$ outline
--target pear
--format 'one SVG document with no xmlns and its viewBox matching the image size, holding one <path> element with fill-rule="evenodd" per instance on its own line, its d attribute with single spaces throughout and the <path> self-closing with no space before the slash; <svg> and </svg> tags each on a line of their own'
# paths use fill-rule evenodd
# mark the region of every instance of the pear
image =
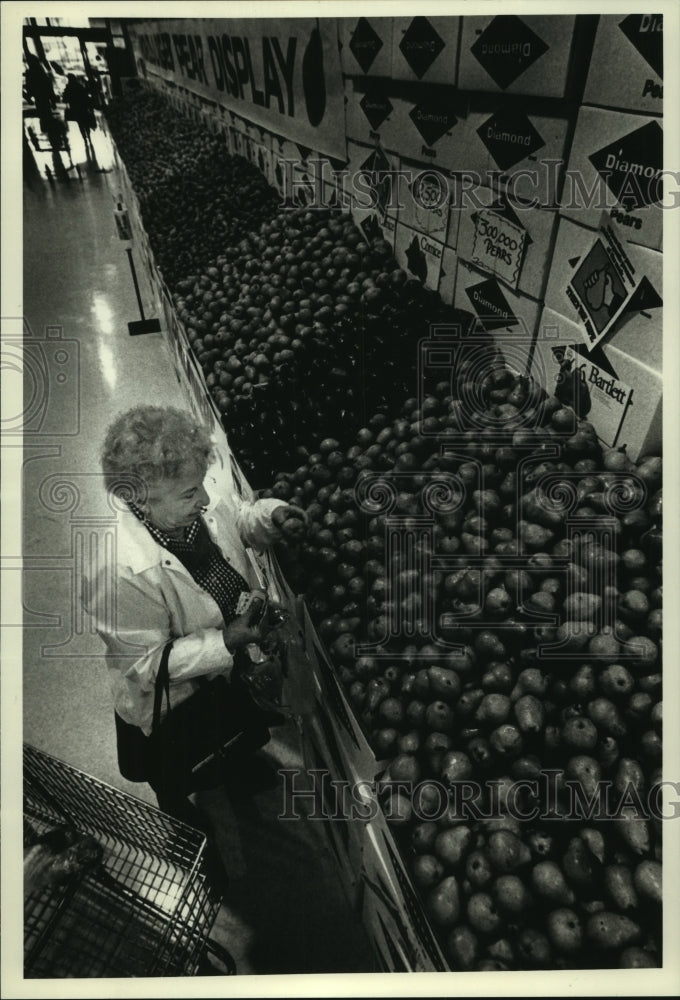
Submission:
<svg viewBox="0 0 680 1000">
<path fill-rule="evenodd" d="M 637 940 L 641 934 L 639 925 L 624 915 L 607 911 L 602 911 L 589 917 L 586 926 L 586 938 L 590 944 L 601 950 L 616 950 L 624 948 Z"/>
<path fill-rule="evenodd" d="M 471 829 L 466 825 L 460 825 L 441 831 L 434 842 L 434 854 L 448 870 L 454 869 L 459 867 L 470 848 L 473 837 Z"/>
<path fill-rule="evenodd" d="M 647 456 L 637 466 L 634 473 L 641 478 L 651 490 L 660 486 L 662 481 L 662 458 L 655 456 Z"/>
<path fill-rule="evenodd" d="M 593 722 L 585 716 L 577 715 L 566 720 L 561 731 L 562 742 L 571 749 L 586 751 L 592 750 L 596 747 L 598 739 L 598 732 Z"/>
<path fill-rule="evenodd" d="M 489 737 L 489 741 L 493 750 L 501 757 L 508 759 L 512 759 L 520 755 L 523 749 L 523 743 L 522 736 L 518 729 L 514 726 L 509 724 L 502 724 L 492 731 Z"/>
<path fill-rule="evenodd" d="M 493 878 L 494 874 L 489 860 L 485 853 L 480 850 L 474 850 L 468 856 L 466 860 L 465 869 L 466 876 L 475 889 L 480 889 L 490 884 Z"/>
<path fill-rule="evenodd" d="M 585 650 L 589 643 L 594 637 L 594 629 L 591 622 L 584 620 L 570 620 L 563 623 L 557 628 L 556 639 L 561 645 L 561 651 L 565 654 L 581 653 Z"/>
<path fill-rule="evenodd" d="M 476 966 L 476 971 L 481 972 L 505 972 L 509 971 L 509 966 L 503 962 L 495 958 L 488 957 L 478 962 Z"/>
<path fill-rule="evenodd" d="M 539 859 L 544 859 L 549 857 L 554 851 L 554 841 L 552 836 L 542 831 L 535 831 L 529 834 L 528 843 L 532 857 Z"/>
<path fill-rule="evenodd" d="M 569 882 L 585 887 L 592 883 L 594 876 L 594 869 L 593 858 L 585 844 L 579 837 L 574 837 L 570 841 L 562 860 L 562 869 Z"/>
<path fill-rule="evenodd" d="M 542 773 L 542 763 L 538 756 L 532 754 L 528 754 L 513 761 L 511 767 L 511 772 L 514 779 L 518 780 L 527 779 L 540 780 Z"/>
<path fill-rule="evenodd" d="M 444 867 L 442 863 L 438 858 L 431 854 L 420 854 L 414 860 L 411 867 L 412 874 L 414 882 L 421 891 L 432 889 L 441 881 L 444 875 Z"/>
<path fill-rule="evenodd" d="M 458 882 L 455 876 L 451 875 L 443 879 L 426 897 L 426 910 L 435 925 L 442 928 L 451 927 L 457 923 L 460 915 L 460 894 Z"/>
<path fill-rule="evenodd" d="M 529 909 L 532 903 L 532 898 L 521 878 L 512 874 L 505 874 L 498 877 L 493 884 L 492 889 L 493 894 L 500 909 L 506 914 L 515 916 Z"/>
<path fill-rule="evenodd" d="M 519 674 L 517 678 L 517 685 L 519 690 L 525 694 L 531 694 L 542 698 L 547 692 L 549 685 L 549 680 L 538 667 L 525 667 Z"/>
<path fill-rule="evenodd" d="M 648 693 L 637 691 L 631 695 L 628 701 L 625 714 L 628 717 L 638 722 L 642 722 L 649 717 L 654 703 L 652 697 Z"/>
<path fill-rule="evenodd" d="M 573 891 L 569 888 L 559 867 L 555 862 L 547 860 L 538 862 L 531 871 L 531 879 L 533 887 L 540 897 L 549 901 L 569 905 L 573 904 L 575 899 Z"/>
<path fill-rule="evenodd" d="M 484 691 L 480 688 L 472 688 L 463 692 L 456 705 L 456 714 L 462 718 L 466 718 L 475 712 L 485 696 Z"/>
<path fill-rule="evenodd" d="M 412 685 L 413 695 L 416 699 L 421 700 L 429 698 L 431 691 L 431 683 L 429 671 L 426 669 L 421 669 L 416 674 Z"/>
<path fill-rule="evenodd" d="M 649 761 L 656 761 L 661 759 L 662 753 L 662 744 L 660 734 L 652 730 L 647 730 L 640 738 L 640 746 L 643 754 Z"/>
<path fill-rule="evenodd" d="M 596 594 L 586 591 L 577 591 L 569 594 L 563 604 L 563 610 L 567 620 L 592 622 L 595 621 L 602 608 L 602 597 Z"/>
<path fill-rule="evenodd" d="M 474 930 L 484 934 L 492 934 L 498 931 L 502 925 L 502 919 L 499 913 L 495 902 L 490 894 L 482 892 L 477 892 L 470 897 L 467 904 L 467 920 Z"/>
<path fill-rule="evenodd" d="M 429 821 L 419 822 L 412 830 L 411 835 L 411 843 L 415 852 L 419 854 L 428 853 L 432 853 L 434 842 L 438 834 L 439 830 L 436 823 Z"/>
<path fill-rule="evenodd" d="M 445 753 L 442 762 L 441 777 L 445 783 L 450 783 L 467 779 L 471 777 L 474 771 L 472 762 L 467 754 L 459 750 L 450 750 Z"/>
<path fill-rule="evenodd" d="M 461 682 L 457 673 L 450 669 L 438 666 L 430 666 L 427 671 L 430 687 L 431 694 L 436 698 L 450 704 L 454 703 L 460 694 L 461 690 Z"/>
<path fill-rule="evenodd" d="M 581 786 L 586 796 L 590 799 L 596 792 L 601 781 L 601 769 L 598 761 L 588 755 L 578 754 L 569 759 L 566 766 L 566 773 L 569 778 L 578 782 Z"/>
<path fill-rule="evenodd" d="M 533 734 L 540 733 L 544 727 L 545 721 L 543 704 L 538 698 L 531 694 L 527 694 L 519 698 L 514 704 L 513 708 L 515 717 L 520 731 L 525 734 Z"/>
<path fill-rule="evenodd" d="M 641 895 L 661 905 L 662 901 L 662 867 L 659 861 L 653 860 L 644 860 L 638 864 L 634 872 L 633 878 L 634 886 Z"/>
<path fill-rule="evenodd" d="M 623 950 L 619 959 L 619 966 L 622 968 L 656 968 L 660 965 L 652 953 L 642 948 L 636 946 L 632 946 Z"/>
<path fill-rule="evenodd" d="M 585 663 L 581 665 L 569 682 L 570 691 L 581 701 L 586 701 L 594 695 L 596 690 L 596 674 L 593 665 Z"/>
<path fill-rule="evenodd" d="M 602 671 L 598 679 L 599 686 L 602 692 L 608 698 L 625 697 L 629 695 L 635 686 L 635 680 L 628 670 L 621 664 L 611 664 Z"/>
<path fill-rule="evenodd" d="M 463 924 L 455 927 L 451 930 L 446 942 L 445 952 L 453 971 L 469 971 L 473 969 L 478 959 L 479 951 L 479 940 L 471 928 Z"/>
<path fill-rule="evenodd" d="M 511 711 L 512 705 L 509 697 L 501 693 L 494 692 L 484 695 L 475 714 L 475 719 L 480 722 L 494 724 L 503 723 L 509 716 Z"/>
<path fill-rule="evenodd" d="M 611 769 L 617 762 L 619 758 L 619 747 L 617 742 L 612 736 L 604 736 L 598 742 L 595 752 L 598 761 L 602 767 L 603 771 Z"/>
<path fill-rule="evenodd" d="M 616 828 L 619 835 L 629 849 L 635 854 L 641 855 L 648 854 L 650 850 L 650 838 L 648 822 L 644 819 L 632 816 L 628 817 L 624 816 L 615 820 Z"/>
<path fill-rule="evenodd" d="M 647 636 L 634 635 L 629 637 L 625 647 L 627 652 L 633 655 L 629 661 L 630 669 L 636 673 L 650 673 L 656 666 L 659 654 L 657 644 Z"/>
<path fill-rule="evenodd" d="M 371 678 L 367 686 L 367 694 L 365 708 L 370 712 L 374 712 L 383 700 L 389 696 L 390 692 L 390 684 L 383 678 L 381 677 Z"/>
<path fill-rule="evenodd" d="M 574 955 L 581 950 L 583 943 L 583 929 L 579 918 L 576 912 L 569 908 L 562 907 L 551 911 L 546 917 L 546 927 L 549 940 L 557 952 L 566 955 Z"/>
<path fill-rule="evenodd" d="M 620 864 L 615 864 L 605 867 L 603 874 L 603 881 L 605 890 L 609 898 L 619 910 L 626 911 L 635 909 L 638 905 L 638 898 L 633 881 L 632 873 L 627 866 Z"/>
<path fill-rule="evenodd" d="M 625 445 L 619 448 L 607 448 L 603 449 L 602 454 L 604 469 L 609 472 L 630 472 L 635 470 L 635 464 L 625 455 Z"/>
<path fill-rule="evenodd" d="M 509 830 L 499 830 L 491 833 L 487 840 L 486 850 L 489 861 L 495 870 L 502 873 L 509 873 L 519 866 L 521 855 L 521 840 Z"/>
<path fill-rule="evenodd" d="M 611 700 L 604 698 L 597 698 L 588 702 L 587 709 L 590 718 L 600 731 L 616 737 L 621 737 L 627 735 L 627 727 L 617 707 Z"/>
<path fill-rule="evenodd" d="M 588 658 L 596 661 L 602 664 L 613 664 L 619 659 L 621 652 L 621 645 L 612 631 L 607 632 L 601 632 L 591 638 L 588 644 Z"/>
<path fill-rule="evenodd" d="M 538 524 L 524 521 L 520 521 L 520 541 L 523 550 L 529 552 L 545 551 L 555 537 L 554 532 L 549 529 Z"/>
<path fill-rule="evenodd" d="M 512 945 L 508 938 L 499 938 L 487 946 L 486 952 L 489 958 L 501 964 L 507 969 L 512 968 L 515 963 L 515 953 Z"/>
<path fill-rule="evenodd" d="M 520 931 L 517 938 L 517 948 L 520 958 L 531 967 L 545 967 L 550 963 L 552 956 L 551 946 L 546 936 L 537 930 L 527 927 Z"/>
<path fill-rule="evenodd" d="M 646 784 L 643 770 L 640 764 L 632 758 L 621 758 L 616 773 L 614 780 L 614 786 L 620 795 L 624 795 L 629 788 L 632 788 L 640 798 L 644 797 Z"/>
<path fill-rule="evenodd" d="M 494 757 L 491 746 L 487 739 L 480 737 L 476 737 L 467 744 L 467 752 L 476 766 L 480 768 L 486 768 L 492 765 Z"/>
<path fill-rule="evenodd" d="M 605 841 L 601 831 L 591 827 L 583 827 L 579 833 L 580 837 L 586 845 L 591 854 L 602 864 L 605 858 Z"/>
<path fill-rule="evenodd" d="M 481 684 L 486 693 L 507 693 L 512 691 L 514 677 L 512 668 L 509 662 L 501 661 L 493 661 L 487 664 L 487 668 L 481 679 Z"/>
<path fill-rule="evenodd" d="M 453 728 L 454 718 L 453 709 L 444 701 L 439 700 L 432 703 L 426 707 L 424 719 L 426 727 L 429 731 L 450 732 Z"/>
</svg>

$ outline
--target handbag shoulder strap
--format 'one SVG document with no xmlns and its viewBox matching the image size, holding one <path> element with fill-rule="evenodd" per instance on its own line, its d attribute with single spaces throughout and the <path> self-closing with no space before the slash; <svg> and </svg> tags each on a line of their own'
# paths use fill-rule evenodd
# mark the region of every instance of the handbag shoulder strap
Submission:
<svg viewBox="0 0 680 1000">
<path fill-rule="evenodd" d="M 152 734 L 156 732 L 160 724 L 163 695 L 165 692 L 168 714 L 171 708 L 170 695 L 169 658 L 175 639 L 171 639 L 163 648 L 155 683 L 152 729 Z M 207 679 L 201 676 L 194 678 L 201 686 L 207 683 Z"/>
<path fill-rule="evenodd" d="M 157 731 L 160 721 L 162 701 L 164 691 L 166 696 L 168 712 L 170 710 L 169 675 L 169 656 L 174 643 L 174 638 L 165 645 L 163 649 L 155 683 L 153 714 L 152 729 L 152 733 Z"/>
</svg>

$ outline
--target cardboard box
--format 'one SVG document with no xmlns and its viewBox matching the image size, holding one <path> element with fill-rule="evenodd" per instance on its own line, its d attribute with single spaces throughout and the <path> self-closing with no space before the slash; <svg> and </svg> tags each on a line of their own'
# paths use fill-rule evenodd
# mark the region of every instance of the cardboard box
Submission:
<svg viewBox="0 0 680 1000">
<path fill-rule="evenodd" d="M 443 173 L 423 164 L 402 159 L 400 163 L 400 204 L 398 218 L 400 222 L 454 248 L 458 230 L 457 217 L 450 220 L 450 210 L 453 194 L 454 180 Z"/>
<path fill-rule="evenodd" d="M 583 384 L 587 387 L 588 410 L 582 414 L 594 425 L 601 440 L 608 446 L 626 445 L 626 453 L 634 460 L 642 456 L 659 452 L 662 440 L 662 394 L 663 386 L 661 374 L 609 343 L 602 343 L 589 352 L 584 342 L 581 328 L 564 317 L 546 307 L 539 323 L 530 373 L 550 392 L 560 393 L 558 385 L 565 386 L 563 366 L 566 361 L 570 371 L 578 371 Z"/>
<path fill-rule="evenodd" d="M 438 292 L 443 302 L 449 305 L 453 304 L 455 295 L 457 271 L 457 257 L 456 252 L 445 245 L 444 249 L 440 271 Z"/>
<path fill-rule="evenodd" d="M 494 92 L 560 98 L 566 95 L 575 17 L 571 16 L 518 16 L 513 14 L 492 16 L 463 16 L 462 21 L 458 85 L 463 90 Z"/>
<path fill-rule="evenodd" d="M 454 150 L 454 156 L 445 165 L 455 172 L 472 173 L 480 177 L 482 185 L 508 191 L 509 195 L 516 199 L 530 201 L 543 207 L 556 207 L 558 192 L 557 188 L 563 169 L 569 123 L 567 118 L 534 113 L 528 103 L 520 105 L 516 100 L 505 104 L 484 102 L 473 97 L 470 111 L 458 134 L 460 140 Z M 544 161 L 551 161 L 551 166 L 544 166 Z"/>
<path fill-rule="evenodd" d="M 367 240 L 381 236 L 394 248 L 398 209 L 398 193 L 391 178 L 399 169 L 400 162 L 398 157 L 376 146 L 362 146 L 353 142 L 348 142 L 348 174 L 343 180 L 344 190 L 343 196 L 355 221 Z"/>
<path fill-rule="evenodd" d="M 604 229 L 611 229 L 618 239 L 617 258 L 614 262 L 612 291 L 616 292 L 620 273 L 622 282 L 637 287 L 610 330 L 602 339 L 603 343 L 613 346 L 658 372 L 662 372 L 663 255 L 657 251 L 623 242 L 623 231 L 609 222 Z M 591 343 L 570 288 L 575 276 L 585 267 L 593 248 L 602 238 L 601 233 L 579 225 L 567 218 L 560 218 L 545 299 L 546 306 L 580 327 L 584 342 Z"/>
<path fill-rule="evenodd" d="M 557 223 L 557 212 L 550 209 L 532 209 L 509 198 L 505 194 L 483 187 L 475 192 L 475 200 L 483 208 L 468 206 L 459 212 L 460 222 L 456 247 L 459 257 L 494 276 L 507 287 L 537 299 L 541 298 L 546 284 Z"/>
<path fill-rule="evenodd" d="M 457 55 L 461 18 L 453 16 L 418 16 L 393 18 L 392 79 L 455 85 L 457 74 Z"/>
<path fill-rule="evenodd" d="M 659 115 L 663 115 L 663 16 L 659 14 L 615 14 L 600 16 L 584 94 L 584 103 L 618 109 Z"/>
<path fill-rule="evenodd" d="M 424 169 L 428 164 L 440 170 L 452 171 L 461 168 L 460 164 L 465 162 L 464 152 L 470 141 L 461 100 L 442 100 L 439 94 L 423 88 L 422 98 L 408 100 L 396 97 L 391 98 L 393 109 L 389 122 L 384 128 L 384 146 L 405 159 L 421 163 Z"/>
<path fill-rule="evenodd" d="M 395 110 L 394 105 L 388 94 L 389 82 L 377 79 L 360 82 L 360 86 L 356 87 L 352 78 L 345 81 L 346 121 L 346 134 L 349 139 L 366 144 L 378 144 L 387 145 L 395 137 Z"/>
<path fill-rule="evenodd" d="M 394 255 L 398 264 L 411 277 L 415 277 L 428 288 L 434 290 L 438 289 L 440 272 L 444 248 L 444 243 L 431 236 L 405 225 L 401 222 L 397 222 L 395 238 Z"/>
<path fill-rule="evenodd" d="M 458 257 L 454 302 L 455 308 L 471 313 L 476 319 L 476 325 L 490 334 L 508 366 L 517 373 L 524 374 L 527 370 L 541 310 L 540 303 L 524 295 L 514 292 L 503 285 L 495 278 L 469 265 Z"/>
<path fill-rule="evenodd" d="M 343 75 L 350 76 L 392 77 L 392 53 L 393 19 L 389 17 L 377 17 L 365 18 L 343 17 L 338 20 L 341 45 L 341 66 Z"/>
<path fill-rule="evenodd" d="M 597 227 L 603 210 L 628 233 L 628 241 L 658 250 L 662 248 L 663 226 L 663 210 L 660 204 L 663 197 L 663 187 L 658 178 L 663 166 L 663 137 L 662 120 L 584 106 L 580 110 L 571 150 L 561 205 L 562 213 L 584 225 Z"/>
<path fill-rule="evenodd" d="M 448 971 L 448 967 L 437 939 L 427 918 L 384 815 L 380 814 L 366 826 L 362 857 L 362 869 L 361 876 L 364 889 L 364 921 L 369 934 L 381 931 L 377 941 L 384 941 L 390 951 L 385 960 L 396 965 L 389 971 L 399 971 L 396 963 L 405 961 L 407 968 L 401 971 L 438 972 Z M 390 947 L 390 941 L 394 944 L 395 955 Z"/>
</svg>

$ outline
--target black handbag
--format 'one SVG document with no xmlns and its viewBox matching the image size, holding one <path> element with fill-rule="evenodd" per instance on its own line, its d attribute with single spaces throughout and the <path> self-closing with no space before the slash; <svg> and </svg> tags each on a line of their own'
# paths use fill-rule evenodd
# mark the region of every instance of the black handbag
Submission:
<svg viewBox="0 0 680 1000">
<path fill-rule="evenodd" d="M 118 761 L 121 774 L 129 780 L 149 782 L 157 792 L 162 789 L 182 790 L 187 793 L 213 776 L 219 784 L 221 774 L 231 759 L 237 767 L 239 756 L 255 750 L 267 743 L 270 737 L 268 726 L 281 722 L 263 711 L 254 702 L 245 686 L 236 677 L 228 682 L 222 674 L 211 680 L 204 677 L 195 678 L 200 686 L 190 697 L 173 707 L 170 700 L 169 657 L 173 644 L 170 640 L 163 649 L 155 684 L 152 731 L 147 738 L 139 727 L 126 723 L 116 714 Z M 164 696 L 167 704 L 166 715 L 160 718 Z"/>
</svg>

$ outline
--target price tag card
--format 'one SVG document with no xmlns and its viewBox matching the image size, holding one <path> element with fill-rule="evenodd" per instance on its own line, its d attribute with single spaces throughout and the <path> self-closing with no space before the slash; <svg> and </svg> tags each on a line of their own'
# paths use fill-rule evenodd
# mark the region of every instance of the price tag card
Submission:
<svg viewBox="0 0 680 1000">
<path fill-rule="evenodd" d="M 474 239 L 471 258 L 471 263 L 493 274 L 511 288 L 517 289 L 521 272 L 525 246 L 526 230 L 507 219 L 487 209 L 482 209 L 476 213 L 474 223 Z"/>
</svg>

